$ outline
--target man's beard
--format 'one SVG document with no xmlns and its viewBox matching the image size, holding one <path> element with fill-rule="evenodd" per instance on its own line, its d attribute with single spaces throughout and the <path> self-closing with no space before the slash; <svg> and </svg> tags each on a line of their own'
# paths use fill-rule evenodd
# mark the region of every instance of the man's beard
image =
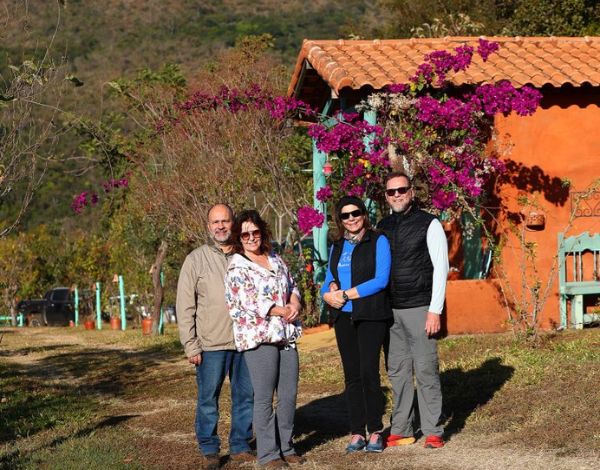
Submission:
<svg viewBox="0 0 600 470">
<path fill-rule="evenodd" d="M 403 214 L 409 211 L 412 206 L 413 202 L 412 200 L 405 205 L 402 206 L 397 210 L 392 207 L 392 210 L 394 213 Z"/>
<path fill-rule="evenodd" d="M 212 238 L 215 243 L 225 246 L 230 244 L 230 233 L 221 236 L 216 234 L 212 234 Z"/>
</svg>

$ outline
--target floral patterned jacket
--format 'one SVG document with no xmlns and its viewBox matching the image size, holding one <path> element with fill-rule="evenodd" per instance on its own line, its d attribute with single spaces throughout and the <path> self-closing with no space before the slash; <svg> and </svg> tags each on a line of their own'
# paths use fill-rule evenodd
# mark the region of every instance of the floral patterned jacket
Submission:
<svg viewBox="0 0 600 470">
<path fill-rule="evenodd" d="M 289 324 L 281 317 L 268 315 L 269 310 L 274 306 L 286 306 L 292 294 L 300 295 L 297 287 L 284 261 L 276 254 L 272 252 L 269 256 L 269 262 L 273 270 L 266 269 L 238 254 L 233 256 L 229 265 L 225 280 L 225 297 L 230 316 L 233 320 L 234 341 L 238 351 L 242 351 L 252 349 L 263 343 L 278 343 L 293 344 L 302 334 L 301 324 L 299 320 Z"/>
</svg>

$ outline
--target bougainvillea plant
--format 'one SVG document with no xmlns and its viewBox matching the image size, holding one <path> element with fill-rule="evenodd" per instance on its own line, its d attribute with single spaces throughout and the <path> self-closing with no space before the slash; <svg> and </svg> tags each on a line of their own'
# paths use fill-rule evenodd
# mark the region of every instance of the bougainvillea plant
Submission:
<svg viewBox="0 0 600 470">
<path fill-rule="evenodd" d="M 99 196 L 97 192 L 92 192 L 84 191 L 74 196 L 71 205 L 71 209 L 77 214 L 81 214 L 83 210 L 86 206 L 95 206 L 99 201 Z M 129 182 L 127 176 L 119 179 L 110 179 L 102 183 L 102 186 L 104 193 L 109 193 L 115 189 L 128 188 Z"/>
<path fill-rule="evenodd" d="M 542 96 L 537 90 L 527 86 L 517 89 L 508 81 L 461 88 L 453 87 L 447 79 L 449 74 L 466 70 L 471 65 L 475 52 L 485 61 L 500 48 L 497 43 L 480 39 L 477 49 L 467 45 L 459 46 L 452 52 L 442 50 L 429 53 L 407 83 L 391 85 L 381 92 L 372 94 L 356 108 L 359 112 L 374 111 L 377 115 L 377 125 L 370 125 L 356 114 L 342 114 L 335 125 L 329 127 L 321 123 L 311 126 L 308 134 L 316 140 L 317 148 L 333 157 L 334 171 L 329 185 L 316 196 L 322 202 L 345 193 L 381 200 L 382 178 L 391 168 L 403 170 L 422 184 L 422 202 L 435 212 L 447 211 L 456 213 L 467 205 L 472 206 L 478 201 L 489 179 L 504 169 L 503 162 L 492 152 L 485 152 L 492 133 L 493 119 L 496 114 L 526 116 L 534 113 Z"/>
<path fill-rule="evenodd" d="M 405 83 L 391 85 L 381 92 L 372 94 L 355 109 L 359 112 L 376 112 L 378 124 L 371 125 L 357 113 L 342 113 L 336 117 L 336 125 L 314 124 L 309 129 L 309 135 L 316 140 L 317 148 L 329 155 L 334 168 L 328 185 L 318 191 L 315 197 L 322 203 L 347 193 L 382 201 L 383 178 L 391 168 L 401 169 L 421 183 L 422 201 L 434 212 L 448 211 L 457 213 L 466 206 L 473 206 L 480 198 L 487 183 L 493 175 L 503 171 L 504 165 L 498 156 L 486 151 L 492 132 L 494 115 L 514 113 L 523 117 L 534 113 L 542 96 L 537 90 L 527 86 L 517 89 L 508 81 L 458 88 L 451 85 L 447 75 L 469 69 L 475 53 L 485 61 L 500 48 L 497 43 L 480 39 L 477 48 L 462 44 L 451 52 L 440 50 L 428 54 L 413 76 Z M 299 113 L 315 117 L 316 112 L 296 98 L 274 96 L 256 84 L 244 90 L 224 87 L 215 95 L 197 92 L 174 108 L 184 114 L 223 108 L 234 114 L 243 111 L 266 110 L 274 121 L 282 122 Z M 310 206 L 301 206 L 297 212 L 298 228 L 305 234 L 324 223 L 325 215 Z M 79 213 L 85 206 L 96 203 L 97 195 L 83 193 L 74 197 L 72 208 Z M 178 123 L 178 115 L 161 118 L 155 126 L 158 133 Z"/>
</svg>

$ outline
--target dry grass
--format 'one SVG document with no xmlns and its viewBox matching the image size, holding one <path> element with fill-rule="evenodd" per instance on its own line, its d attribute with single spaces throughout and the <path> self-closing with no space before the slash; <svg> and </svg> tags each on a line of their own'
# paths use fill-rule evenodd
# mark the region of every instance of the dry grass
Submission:
<svg viewBox="0 0 600 470">
<path fill-rule="evenodd" d="M 386 450 L 382 455 L 345 455 L 343 451 L 347 438 L 347 421 L 342 393 L 343 383 L 339 357 L 326 331 L 324 349 L 312 344 L 301 356 L 301 380 L 296 424 L 298 449 L 310 460 L 303 468 L 438 469 L 493 468 L 535 469 L 597 468 L 600 454 L 600 435 L 597 410 L 600 402 L 600 329 L 546 336 L 544 343 L 536 349 L 516 343 L 508 336 L 451 337 L 440 342 L 441 373 L 444 390 L 448 443 L 443 450 L 429 451 L 418 445 Z M 6 329 L 0 352 L 0 378 L 2 422 L 0 468 L 156 468 L 190 469 L 202 466 L 193 431 L 196 389 L 192 367 L 183 359 L 173 328 L 162 338 L 142 338 L 138 330 L 124 333 L 108 331 L 95 332 L 49 329 Z M 222 395 L 220 431 L 225 453 L 229 423 L 229 392 L 227 385 Z M 225 468 L 234 468 L 231 463 L 225 462 Z"/>
</svg>

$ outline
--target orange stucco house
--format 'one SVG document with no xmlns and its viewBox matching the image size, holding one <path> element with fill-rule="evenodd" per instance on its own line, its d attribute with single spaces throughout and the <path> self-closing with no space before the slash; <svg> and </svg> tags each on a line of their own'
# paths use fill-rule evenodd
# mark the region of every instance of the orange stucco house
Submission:
<svg viewBox="0 0 600 470">
<path fill-rule="evenodd" d="M 533 268 L 537 269 L 541 290 L 548 288 L 547 300 L 539 312 L 542 328 L 551 329 L 560 325 L 558 275 L 548 277 L 553 268 L 564 269 L 557 262 L 559 232 L 566 232 L 566 236 L 600 232 L 600 192 L 588 189 L 600 178 L 600 37 L 570 38 L 502 38 L 489 38 L 500 43 L 500 50 L 484 63 L 478 56 L 467 71 L 456 74 L 450 80 L 457 87 L 508 79 L 516 86 L 531 85 L 543 93 L 540 109 L 531 117 L 508 116 L 496 118 L 495 127 L 509 171 L 496 186 L 493 202 L 499 209 L 490 227 L 496 234 L 510 233 L 501 253 L 501 262 L 492 263 L 492 269 L 486 270 L 486 250 L 477 233 L 467 235 L 461 227 L 451 228 L 448 233 L 454 279 L 448 282 L 445 322 L 449 334 L 505 331 L 510 328 L 508 312 L 502 296 L 522 298 L 523 274 L 532 282 Z M 304 40 L 287 93 L 329 114 L 350 108 L 371 93 L 391 84 L 406 82 L 423 60 L 425 54 L 441 49 L 451 50 L 460 44 L 476 45 L 479 38 L 452 37 L 440 39 L 367 40 Z M 586 258 L 586 276 L 600 288 L 600 260 L 590 254 Z M 536 250 L 533 264 L 524 257 L 518 237 L 507 230 L 511 222 L 524 241 Z M 599 299 L 594 295 L 585 297 L 586 308 L 591 309 Z M 539 220 L 528 226 L 529 217 L 544 217 L 543 225 Z M 523 205 L 523 195 L 536 203 Z"/>
</svg>

